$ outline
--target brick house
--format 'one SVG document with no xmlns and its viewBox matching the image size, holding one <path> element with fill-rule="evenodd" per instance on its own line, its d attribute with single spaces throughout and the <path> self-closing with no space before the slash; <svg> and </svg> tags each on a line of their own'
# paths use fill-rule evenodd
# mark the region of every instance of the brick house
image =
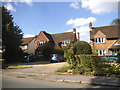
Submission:
<svg viewBox="0 0 120 90">
<path fill-rule="evenodd" d="M 90 29 L 90 43 L 91 47 L 96 49 L 98 53 L 98 55 L 104 55 L 105 53 L 114 52 L 120 52 L 120 35 L 119 28 L 120 24 L 119 26 L 117 25 L 102 26 L 100 27 L 92 27 L 92 24 L 91 21 L 89 25 Z"/>
<path fill-rule="evenodd" d="M 42 52 L 40 50 L 44 44 L 48 44 L 54 46 L 55 50 L 56 49 L 62 48 L 67 45 L 67 43 L 73 42 L 71 43 L 73 43 L 77 41 L 77 40 L 79 40 L 79 33 L 77 33 L 78 35 L 78 39 L 77 39 L 76 33 L 76 29 L 72 29 L 74 30 L 71 32 L 67 32 L 54 34 L 50 34 L 44 31 L 42 31 L 36 36 L 35 37 L 23 38 L 22 49 L 26 52 L 31 54 L 35 54 L 33 55 L 38 54 L 36 55 L 40 56 Z"/>
</svg>

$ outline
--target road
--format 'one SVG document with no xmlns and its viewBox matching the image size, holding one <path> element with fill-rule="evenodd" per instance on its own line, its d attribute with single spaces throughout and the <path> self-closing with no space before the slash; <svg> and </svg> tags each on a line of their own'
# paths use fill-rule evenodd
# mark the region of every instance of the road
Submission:
<svg viewBox="0 0 120 90">
<path fill-rule="evenodd" d="M 84 84 L 80 84 L 74 83 L 75 84 L 71 83 L 59 82 L 54 82 L 42 80 L 38 80 L 26 79 L 10 78 L 3 78 L 2 83 L 2 88 L 103 88 L 103 87 L 106 88 L 108 86 L 104 86 L 100 87 L 102 86 L 96 86 Z"/>
<path fill-rule="evenodd" d="M 67 63 L 66 62 L 56 63 L 52 63 L 52 64 L 48 62 L 39 62 L 35 63 L 31 63 L 27 64 L 27 67 L 28 66 L 32 66 L 32 68 L 18 69 L 3 69 L 2 72 L 2 87 L 5 88 L 100 88 L 104 87 L 105 88 L 110 86 L 103 86 L 97 85 L 98 86 L 92 85 L 83 84 L 77 83 L 71 83 L 61 82 L 57 80 L 61 80 L 61 76 L 60 78 L 59 75 L 56 75 L 55 71 L 59 68 L 65 65 L 67 65 Z M 22 65 L 26 65 L 26 64 L 24 64 Z M 109 87 L 113 88 L 112 87 L 112 86 Z M 62 77 L 64 77 L 63 75 Z M 56 82 L 53 82 L 54 81 Z"/>
</svg>

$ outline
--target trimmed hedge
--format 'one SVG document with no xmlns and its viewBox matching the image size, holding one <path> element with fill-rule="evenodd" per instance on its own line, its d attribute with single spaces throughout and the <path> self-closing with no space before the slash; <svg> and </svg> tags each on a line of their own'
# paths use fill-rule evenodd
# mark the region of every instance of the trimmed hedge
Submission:
<svg viewBox="0 0 120 90">
<path fill-rule="evenodd" d="M 98 65 L 100 62 L 100 58 L 98 56 L 94 55 L 72 55 L 68 57 L 67 60 L 68 63 L 72 70 L 73 69 L 77 69 L 77 70 L 81 72 L 79 73 L 89 72 L 93 71 L 97 69 Z"/>
<path fill-rule="evenodd" d="M 101 62 L 101 58 L 99 57 L 103 57 L 105 56 L 90 55 L 74 55 L 73 52 L 67 51 L 70 52 L 66 55 L 68 55 L 66 58 L 69 65 L 70 69 L 73 69 L 77 71 L 78 73 L 83 74 L 88 74 L 98 76 L 111 76 L 120 77 L 120 66 L 119 64 L 117 65 L 110 66 L 112 65 L 108 64 Z"/>
</svg>

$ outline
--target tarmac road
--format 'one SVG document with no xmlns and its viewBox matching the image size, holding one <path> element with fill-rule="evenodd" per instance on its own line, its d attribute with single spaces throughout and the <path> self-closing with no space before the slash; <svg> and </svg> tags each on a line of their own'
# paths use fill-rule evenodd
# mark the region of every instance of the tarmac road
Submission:
<svg viewBox="0 0 120 90">
<path fill-rule="evenodd" d="M 3 78 L 2 83 L 2 88 L 104 88 L 102 87 L 106 88 L 108 86 L 97 86 L 99 85 L 96 86 L 84 84 L 71 83 L 59 82 L 54 82 L 42 80 L 38 80 L 26 79 L 22 79 L 18 78 L 20 79 L 16 78 Z"/>
<path fill-rule="evenodd" d="M 57 69 L 65 65 L 67 65 L 67 63 L 65 62 L 57 63 L 41 62 L 37 62 L 37 64 L 33 63 L 27 64 L 27 66 L 32 66 L 32 68 L 18 69 L 8 69 L 2 70 L 3 86 L 2 84 L 3 88 L 96 88 L 109 87 L 111 88 L 115 86 L 104 86 L 96 85 L 98 86 L 93 85 L 89 85 L 84 83 L 84 84 L 69 82 L 65 83 L 67 82 L 61 82 L 62 79 L 71 80 L 73 79 L 74 80 L 90 81 L 91 76 L 86 76 L 70 75 L 56 75 L 55 72 Z M 117 81 L 116 80 L 112 80 L 112 82 L 117 83 Z M 109 80 L 107 79 L 109 82 L 110 80 L 109 78 Z M 96 77 L 91 77 L 94 78 Z M 104 79 L 103 81 L 105 81 Z M 101 81 L 101 78 L 100 79 Z M 53 82 L 54 81 L 56 82 Z"/>
</svg>

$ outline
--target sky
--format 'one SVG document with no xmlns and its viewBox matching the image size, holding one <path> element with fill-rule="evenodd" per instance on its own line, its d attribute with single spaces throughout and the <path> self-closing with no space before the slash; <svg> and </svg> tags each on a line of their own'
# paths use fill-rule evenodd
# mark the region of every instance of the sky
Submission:
<svg viewBox="0 0 120 90">
<path fill-rule="evenodd" d="M 117 18 L 118 18 L 118 1 L 120 0 L 81 0 L 78 2 L 39 2 L 35 2 L 31 0 L 21 0 L 22 2 L 13 1 L 11 0 L 7 0 L 7 2 L 4 1 L 6 0 L 3 0 L 3 3 L 2 3 L 10 12 L 13 16 L 14 17 L 13 21 L 21 28 L 24 34 L 24 37 L 31 37 L 39 34 L 41 30 L 42 31 L 45 31 L 51 34 L 57 33 L 61 33 L 65 32 L 72 31 L 73 28 L 76 28 L 77 32 L 80 32 L 80 40 L 89 42 L 90 41 L 89 38 L 90 37 L 89 32 L 89 23 L 92 22 L 93 27 L 96 27 L 110 25 L 112 21 L 113 20 Z"/>
</svg>

